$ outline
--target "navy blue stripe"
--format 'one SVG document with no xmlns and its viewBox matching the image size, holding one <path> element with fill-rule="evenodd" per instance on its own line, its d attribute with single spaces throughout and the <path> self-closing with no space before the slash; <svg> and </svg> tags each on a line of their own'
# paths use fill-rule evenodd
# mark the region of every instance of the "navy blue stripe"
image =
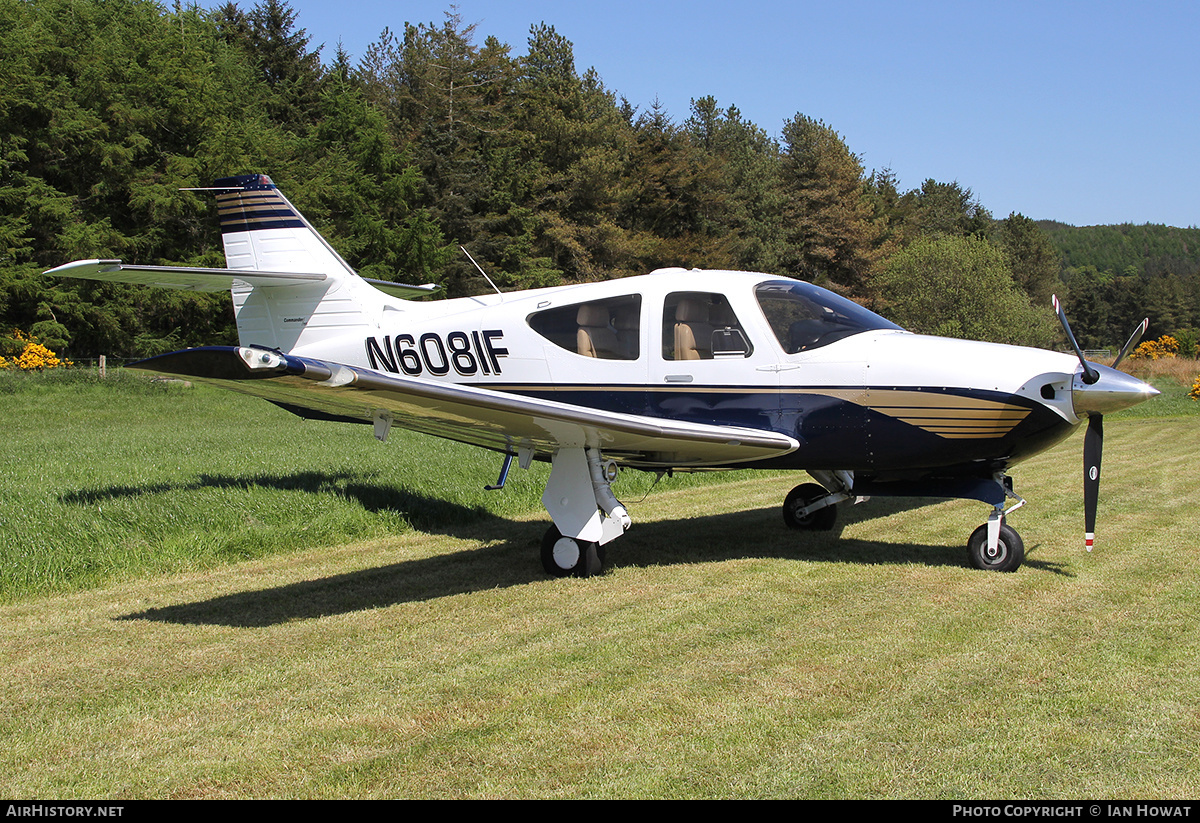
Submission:
<svg viewBox="0 0 1200 823">
<path fill-rule="evenodd" d="M 239 216 L 297 216 L 294 210 L 281 203 L 256 205 L 238 204 L 220 207 L 219 214 L 223 219 Z"/>
<path fill-rule="evenodd" d="M 284 228 L 305 228 L 305 224 L 297 218 L 282 218 L 280 219 L 250 220 L 221 220 L 221 233 L 229 233 Z"/>
<path fill-rule="evenodd" d="M 832 392 L 871 387 L 806 387 L 807 392 L 788 392 L 777 387 L 669 387 L 623 386 L 617 387 L 516 385 L 505 387 L 480 382 L 481 387 L 615 412 L 713 425 L 734 426 L 780 432 L 796 439 L 801 445 L 794 453 L 754 464 L 759 467 L 785 469 L 810 468 L 851 470 L 869 473 L 911 472 L 915 476 L 931 473 L 966 473 L 989 477 L 996 470 L 1038 452 L 1069 435 L 1074 427 L 1052 412 L 1031 400 L 998 392 L 953 390 L 937 387 L 925 390 L 932 396 L 953 396 L 1000 402 L 1029 409 L 1029 414 L 1003 437 L 946 438 L 895 417 L 843 399 L 818 393 L 824 388 Z M 924 391 L 915 387 L 905 387 L 904 391 Z"/>
</svg>

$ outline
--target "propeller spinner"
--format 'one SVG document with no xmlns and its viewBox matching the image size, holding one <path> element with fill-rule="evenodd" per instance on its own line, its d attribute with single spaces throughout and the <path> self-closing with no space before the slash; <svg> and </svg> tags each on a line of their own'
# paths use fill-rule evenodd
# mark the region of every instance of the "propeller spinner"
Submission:
<svg viewBox="0 0 1200 823">
<path fill-rule="evenodd" d="M 1085 546 L 1089 553 L 1093 548 L 1103 447 L 1103 417 L 1105 413 L 1129 407 L 1159 394 L 1152 386 L 1115 368 L 1134 347 L 1148 328 L 1148 318 L 1141 322 L 1118 354 L 1111 368 L 1088 362 L 1077 343 L 1059 299 L 1054 295 L 1053 305 L 1067 338 L 1080 361 L 1083 370 L 1075 377 L 1072 386 L 1072 403 L 1076 416 L 1089 418 L 1084 444 L 1084 478 Z"/>
</svg>

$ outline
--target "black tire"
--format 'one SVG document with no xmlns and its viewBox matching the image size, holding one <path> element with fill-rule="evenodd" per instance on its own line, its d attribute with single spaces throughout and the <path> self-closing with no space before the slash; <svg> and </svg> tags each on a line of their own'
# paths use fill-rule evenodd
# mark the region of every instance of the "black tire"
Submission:
<svg viewBox="0 0 1200 823">
<path fill-rule="evenodd" d="M 1022 538 L 1015 530 L 1002 523 L 996 552 L 994 556 L 989 555 L 987 536 L 987 524 L 981 525 L 971 534 L 967 546 L 970 563 L 974 568 L 987 571 L 1008 572 L 1015 572 L 1023 562 L 1025 552 Z"/>
<path fill-rule="evenodd" d="M 565 577 L 571 575 L 586 577 L 599 574 L 603 571 L 604 549 L 596 543 L 563 536 L 557 527 L 552 525 L 546 530 L 541 545 L 541 559 L 545 572 L 554 577 Z"/>
<path fill-rule="evenodd" d="M 798 510 L 829 494 L 825 488 L 815 483 L 807 483 L 798 486 L 791 490 L 785 499 L 783 506 L 783 518 L 786 525 L 791 529 L 818 531 L 827 531 L 833 529 L 837 516 L 836 504 L 820 509 L 802 517 L 795 515 Z"/>
</svg>

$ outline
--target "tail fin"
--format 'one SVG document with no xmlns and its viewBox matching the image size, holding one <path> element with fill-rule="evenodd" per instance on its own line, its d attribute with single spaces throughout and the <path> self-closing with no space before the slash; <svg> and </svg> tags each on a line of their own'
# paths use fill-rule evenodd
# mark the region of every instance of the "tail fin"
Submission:
<svg viewBox="0 0 1200 823">
<path fill-rule="evenodd" d="M 341 338 L 360 340 L 377 332 L 384 310 L 404 310 L 406 300 L 438 291 L 436 284 L 417 286 L 362 279 L 278 190 L 268 176 L 256 174 L 222 178 L 206 191 L 216 191 L 228 269 L 128 264 L 112 259 L 79 260 L 46 272 L 59 276 L 199 291 L 232 291 L 240 343 L 302 353 L 303 348 Z"/>
<path fill-rule="evenodd" d="M 223 178 L 215 182 L 224 250 L 229 269 L 241 271 L 301 272 L 326 275 L 321 282 L 284 288 L 235 285 L 232 293 L 241 345 L 257 345 L 292 352 L 358 331 L 365 337 L 378 328 L 384 305 L 395 302 L 365 282 L 307 221 L 266 175 L 257 174 Z"/>
<path fill-rule="evenodd" d="M 219 190 L 216 199 L 218 207 L 225 254 L 228 268 L 238 270 L 321 273 L 338 280 L 355 275 L 354 271 L 336 251 L 324 240 L 266 175 L 257 174 L 224 178 L 214 181 L 213 188 Z"/>
</svg>

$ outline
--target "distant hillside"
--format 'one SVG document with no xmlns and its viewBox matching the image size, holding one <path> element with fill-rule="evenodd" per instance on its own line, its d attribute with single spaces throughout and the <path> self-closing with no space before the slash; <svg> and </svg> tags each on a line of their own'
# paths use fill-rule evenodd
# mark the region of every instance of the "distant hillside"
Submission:
<svg viewBox="0 0 1200 823">
<path fill-rule="evenodd" d="M 1064 268 L 1095 266 L 1097 270 L 1117 274 L 1136 273 L 1151 277 L 1169 273 L 1178 276 L 1187 276 L 1200 271 L 1200 228 L 1179 228 L 1156 224 L 1134 225 L 1130 224 L 1077 227 L 1053 221 L 1038 221 L 1040 226 L 1061 256 Z"/>
</svg>

